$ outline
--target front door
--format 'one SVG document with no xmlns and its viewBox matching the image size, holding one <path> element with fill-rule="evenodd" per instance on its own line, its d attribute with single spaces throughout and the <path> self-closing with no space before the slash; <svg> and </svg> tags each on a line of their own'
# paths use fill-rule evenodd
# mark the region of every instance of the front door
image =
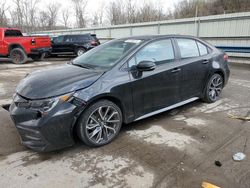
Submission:
<svg viewBox="0 0 250 188">
<path fill-rule="evenodd" d="M 161 109 L 174 104 L 180 101 L 179 90 L 179 84 L 181 72 L 178 65 L 175 61 L 175 55 L 171 39 L 161 39 L 148 44 L 136 53 L 129 62 L 131 83 L 133 100 L 135 116 L 136 119 L 144 115 Z M 152 71 L 140 72 L 136 69 L 136 65 L 142 61 L 152 61 L 156 64 L 156 68 Z"/>
</svg>

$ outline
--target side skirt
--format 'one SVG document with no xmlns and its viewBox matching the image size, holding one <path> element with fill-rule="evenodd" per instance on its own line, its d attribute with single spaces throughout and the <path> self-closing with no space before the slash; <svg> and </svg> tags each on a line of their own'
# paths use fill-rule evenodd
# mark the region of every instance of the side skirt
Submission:
<svg viewBox="0 0 250 188">
<path fill-rule="evenodd" d="M 189 99 L 175 104 L 159 110 L 152 112 L 151 112 L 140 117 L 134 120 L 135 121 L 137 121 L 151 116 L 167 111 L 183 105 L 187 104 L 196 100 L 200 98 L 198 97 L 194 97 Z"/>
</svg>

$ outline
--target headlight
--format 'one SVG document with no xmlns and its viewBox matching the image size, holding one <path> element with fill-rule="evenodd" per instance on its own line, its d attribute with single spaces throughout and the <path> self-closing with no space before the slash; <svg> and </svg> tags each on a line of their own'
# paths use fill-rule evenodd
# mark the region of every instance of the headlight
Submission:
<svg viewBox="0 0 250 188">
<path fill-rule="evenodd" d="M 29 106 L 32 110 L 33 109 L 39 110 L 45 112 L 50 110 L 57 104 L 59 103 L 57 102 L 63 101 L 61 102 L 66 101 L 67 101 L 72 97 L 73 93 L 70 93 L 60 96 L 52 98 L 40 100 L 33 100 L 29 101 Z"/>
</svg>

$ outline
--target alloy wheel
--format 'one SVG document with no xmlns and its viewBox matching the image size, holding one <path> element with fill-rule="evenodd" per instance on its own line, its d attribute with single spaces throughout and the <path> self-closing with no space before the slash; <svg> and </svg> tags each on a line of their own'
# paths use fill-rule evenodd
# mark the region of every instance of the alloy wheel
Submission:
<svg viewBox="0 0 250 188">
<path fill-rule="evenodd" d="M 18 63 L 24 59 L 21 53 L 17 52 L 13 53 L 13 61 L 16 63 Z"/>
<path fill-rule="evenodd" d="M 90 116 L 88 118 L 86 126 L 86 131 L 88 139 L 92 141 L 92 142 L 96 144 L 100 144 L 105 143 L 109 141 L 114 137 L 116 136 L 117 131 L 119 131 L 119 125 L 121 121 L 121 119 L 117 110 L 111 106 L 101 106 L 92 112 Z"/>
<path fill-rule="evenodd" d="M 80 48 L 77 52 L 77 56 L 80 56 L 85 53 L 85 50 L 81 49 Z"/>
<path fill-rule="evenodd" d="M 209 88 L 209 92 L 208 90 L 209 94 L 208 92 L 210 98 L 214 101 L 216 101 L 219 97 L 221 93 L 223 86 L 223 80 L 221 76 L 219 75 L 215 75 L 211 81 Z"/>
</svg>

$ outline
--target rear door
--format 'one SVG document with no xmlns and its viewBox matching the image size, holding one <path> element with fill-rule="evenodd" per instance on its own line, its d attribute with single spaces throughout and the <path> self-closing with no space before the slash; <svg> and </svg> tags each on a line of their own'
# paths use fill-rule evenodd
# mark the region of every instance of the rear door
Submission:
<svg viewBox="0 0 250 188">
<path fill-rule="evenodd" d="M 204 83 L 206 82 L 209 71 L 209 65 L 211 62 L 211 58 L 209 57 L 208 50 L 207 46 L 196 40 L 191 38 L 175 38 L 176 43 L 175 43 L 179 52 L 179 60 L 180 68 L 182 73 L 181 80 L 181 99 L 184 100 L 194 97 L 198 97 L 202 94 Z"/>
<path fill-rule="evenodd" d="M 162 39 L 150 43 L 137 52 L 132 58 L 129 62 L 131 82 L 133 100 L 135 116 L 137 118 L 149 113 L 156 111 L 176 103 L 180 101 L 180 93 L 179 88 L 180 76 L 180 72 L 178 68 L 178 65 L 175 61 L 175 55 L 171 39 Z M 140 61 L 151 61 L 155 62 L 156 66 L 155 70 L 146 72 L 139 72 L 134 68 Z"/>
<path fill-rule="evenodd" d="M 59 53 L 64 52 L 65 48 L 64 50 L 64 41 L 63 43 L 64 39 L 64 36 L 59 36 L 55 38 L 54 37 L 52 44 L 52 53 Z"/>
</svg>

